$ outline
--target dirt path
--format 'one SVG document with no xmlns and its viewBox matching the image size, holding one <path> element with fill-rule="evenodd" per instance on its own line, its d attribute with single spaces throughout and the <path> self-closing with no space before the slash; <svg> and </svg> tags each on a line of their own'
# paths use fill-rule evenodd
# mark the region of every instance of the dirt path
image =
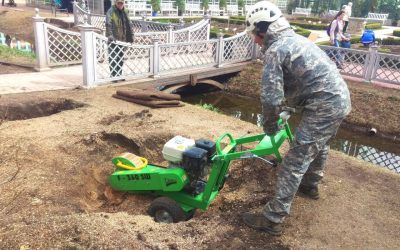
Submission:
<svg viewBox="0 0 400 250">
<path fill-rule="evenodd" d="M 181 108 L 163 109 L 152 109 L 111 98 L 114 86 L 88 90 L 55 91 L 39 93 L 6 95 L 0 98 L 0 190 L 1 194 L 0 201 L 0 248 L 5 249 L 24 247 L 28 249 L 66 248 L 87 249 L 197 249 L 308 249 L 334 248 L 393 249 L 400 245 L 398 234 L 400 198 L 400 176 L 332 151 L 328 164 L 328 172 L 322 186 L 322 198 L 316 202 L 297 196 L 290 216 L 286 221 L 284 236 L 272 237 L 245 227 L 239 219 L 240 213 L 250 210 L 258 210 L 272 196 L 275 182 L 275 169 L 257 160 L 236 161 L 232 164 L 229 178 L 223 190 L 208 210 L 204 212 L 198 211 L 192 220 L 176 224 L 157 224 L 145 213 L 152 199 L 146 196 L 107 192 L 107 177 L 114 170 L 109 160 L 117 154 L 128 151 L 144 156 L 154 163 L 162 163 L 161 151 L 165 142 L 177 134 L 188 137 L 215 139 L 224 132 L 231 132 L 236 138 L 247 133 L 260 133 L 260 127 L 190 105 Z M 24 120 L 7 121 L 57 112 L 62 111 L 51 115 Z"/>
</svg>

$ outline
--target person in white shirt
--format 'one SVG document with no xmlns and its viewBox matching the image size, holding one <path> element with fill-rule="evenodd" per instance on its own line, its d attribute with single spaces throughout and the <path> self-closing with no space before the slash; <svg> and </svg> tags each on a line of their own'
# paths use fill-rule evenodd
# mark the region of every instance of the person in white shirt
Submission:
<svg viewBox="0 0 400 250">
<path fill-rule="evenodd" d="M 349 22 L 349 18 L 351 17 L 352 13 L 352 2 L 350 2 L 346 5 L 344 5 L 342 9 L 345 13 L 344 17 L 343 18 L 344 23 L 343 32 L 346 32 L 347 30 L 347 29 Z"/>
<path fill-rule="evenodd" d="M 345 16 L 345 12 L 343 10 L 339 11 L 335 17 L 336 18 L 332 21 L 329 33 L 330 37 L 330 44 L 335 47 L 341 47 L 341 43 L 345 41 L 349 41 L 349 38 L 345 36 L 343 32 L 344 24 L 343 17 Z M 343 68 L 342 67 L 342 60 L 339 52 L 337 52 L 335 58 L 336 56 L 336 64 L 339 69 Z"/>
</svg>

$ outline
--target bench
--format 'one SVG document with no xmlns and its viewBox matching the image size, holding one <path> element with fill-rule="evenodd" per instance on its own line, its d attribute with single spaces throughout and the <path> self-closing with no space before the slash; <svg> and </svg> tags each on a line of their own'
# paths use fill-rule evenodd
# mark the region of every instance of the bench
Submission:
<svg viewBox="0 0 400 250">
<path fill-rule="evenodd" d="M 67 14 L 68 17 L 69 15 L 68 10 L 69 9 L 60 7 L 62 6 L 62 2 L 59 0 L 51 0 L 51 4 L 52 14 L 53 12 L 55 17 L 57 16 L 57 12 L 63 12 Z"/>
<path fill-rule="evenodd" d="M 226 10 L 227 10 L 227 14 L 231 16 L 234 16 L 243 15 L 243 10 L 241 7 L 240 10 L 237 4 L 235 5 L 228 4 Z"/>
<path fill-rule="evenodd" d="M 174 2 L 170 1 L 165 1 L 167 2 L 161 2 L 160 9 L 161 9 L 161 13 L 162 15 L 173 16 L 177 16 L 178 14 L 178 7 L 174 8 Z"/>
<path fill-rule="evenodd" d="M 197 15 L 203 15 L 204 13 L 203 9 L 201 7 L 200 1 L 187 1 L 185 4 L 185 14 L 190 16 Z"/>
<path fill-rule="evenodd" d="M 367 19 L 366 17 L 367 22 L 370 21 L 377 21 L 382 22 L 382 26 L 384 24 L 387 19 L 389 15 L 389 14 L 373 13 L 368 13 Z"/>
<path fill-rule="evenodd" d="M 225 11 L 224 8 L 220 8 L 219 3 L 218 1 L 217 3 L 211 4 L 209 4 L 209 11 L 212 17 L 213 16 L 218 16 L 225 15 Z"/>
<path fill-rule="evenodd" d="M 300 8 L 296 7 L 294 12 L 291 13 L 294 15 L 309 16 L 311 15 L 311 8 Z"/>
<path fill-rule="evenodd" d="M 153 10 L 152 11 L 152 6 L 151 4 L 147 4 L 146 1 L 145 1 L 126 0 L 125 1 L 125 5 L 129 11 L 129 16 L 132 17 L 133 17 L 137 15 L 141 16 L 142 15 L 146 15 L 144 16 L 150 15 L 151 17 Z"/>
</svg>

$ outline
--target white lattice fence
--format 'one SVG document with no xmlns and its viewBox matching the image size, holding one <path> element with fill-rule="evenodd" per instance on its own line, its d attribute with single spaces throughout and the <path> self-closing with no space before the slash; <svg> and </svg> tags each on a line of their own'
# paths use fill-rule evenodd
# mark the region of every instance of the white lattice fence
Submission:
<svg viewBox="0 0 400 250">
<path fill-rule="evenodd" d="M 169 44 L 159 45 L 159 55 L 159 71 L 160 73 L 169 71 L 173 70 L 186 69 L 196 67 L 200 67 L 215 66 L 217 63 L 216 58 L 217 46 L 218 40 L 211 41 L 195 42 L 189 43 Z"/>
<path fill-rule="evenodd" d="M 46 46 L 47 52 L 47 61 L 49 66 L 64 65 L 82 63 L 81 37 L 80 33 L 68 31 L 59 28 L 48 24 L 44 24 L 45 30 L 45 41 L 47 42 Z"/>
<path fill-rule="evenodd" d="M 151 74 L 152 52 L 153 46 L 139 45 L 140 46 L 119 42 L 108 44 L 106 37 L 96 34 L 95 35 L 95 49 L 96 53 L 95 68 L 95 82 L 101 82 L 120 79 L 140 77 L 146 77 Z"/>
<path fill-rule="evenodd" d="M 150 32 L 148 33 L 137 33 L 133 35 L 134 40 L 134 44 L 150 45 L 154 43 L 152 42 L 156 39 L 158 40 L 160 44 L 163 44 L 168 43 L 168 33 L 166 32 Z"/>
<path fill-rule="evenodd" d="M 235 62 L 248 60 L 252 58 L 253 52 L 253 48 L 254 44 L 252 39 L 246 32 L 242 32 L 232 37 L 225 39 L 224 40 L 223 50 L 224 52 L 223 57 L 223 61 L 224 63 L 231 62 L 231 63 Z"/>
<path fill-rule="evenodd" d="M 372 80 L 377 80 L 392 83 L 400 84 L 400 56 L 398 55 L 391 55 L 383 53 L 377 53 L 377 55 L 372 76 Z"/>
<path fill-rule="evenodd" d="M 205 19 L 204 19 L 199 22 L 195 24 L 184 29 L 178 30 L 173 32 L 173 43 L 185 42 L 192 41 L 204 41 L 209 39 L 209 20 Z"/>
<path fill-rule="evenodd" d="M 328 56 L 332 61 L 336 62 L 340 62 L 342 66 L 342 69 L 340 69 L 340 72 L 347 75 L 359 77 L 364 77 L 366 73 L 367 67 L 368 61 L 369 63 L 370 53 L 367 51 L 357 50 L 353 49 L 339 48 L 331 46 L 322 46 L 321 44 L 320 48 L 325 51 Z"/>
</svg>

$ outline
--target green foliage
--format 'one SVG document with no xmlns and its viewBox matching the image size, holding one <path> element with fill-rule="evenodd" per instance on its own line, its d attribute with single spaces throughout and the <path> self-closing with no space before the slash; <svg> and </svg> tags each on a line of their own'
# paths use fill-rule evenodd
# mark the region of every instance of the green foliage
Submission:
<svg viewBox="0 0 400 250">
<path fill-rule="evenodd" d="M 400 37 L 400 29 L 398 30 L 394 30 L 393 32 L 393 36 L 395 36 Z"/>
<path fill-rule="evenodd" d="M 300 27 L 295 27 L 295 33 L 296 33 L 302 36 L 307 37 L 311 34 L 311 31 L 304 29 Z"/>
<path fill-rule="evenodd" d="M 369 23 L 365 25 L 365 29 L 372 30 L 376 29 L 380 29 L 382 28 L 382 24 L 380 23 Z"/>
<path fill-rule="evenodd" d="M 175 18 L 171 19 L 167 18 L 154 18 L 153 21 L 163 23 L 179 23 L 180 21 L 180 19 Z M 196 22 L 198 22 L 203 18 L 201 17 L 197 18 L 183 18 L 184 22 L 188 23 L 193 21 Z"/>
<path fill-rule="evenodd" d="M 230 37 L 234 35 L 233 33 L 229 32 L 227 32 L 222 29 L 222 31 L 219 31 L 221 30 L 217 28 L 214 28 L 210 29 L 210 38 L 217 38 L 217 34 L 221 32 L 224 34 L 224 38 Z"/>
<path fill-rule="evenodd" d="M 245 24 L 245 21 L 241 19 L 235 18 L 230 18 L 229 21 L 230 24 L 243 25 Z M 227 19 L 212 17 L 211 20 L 216 22 L 223 23 L 228 23 L 228 19 Z"/>
<path fill-rule="evenodd" d="M 33 61 L 35 58 L 35 54 L 31 52 L 26 52 L 10 48 L 8 46 L 0 45 L 0 58 L 3 59 L 11 59 L 20 57 L 28 59 Z"/>
<path fill-rule="evenodd" d="M 245 5 L 244 0 L 238 0 L 238 5 L 239 9 L 242 8 L 244 8 Z"/>
<path fill-rule="evenodd" d="M 210 9 L 209 8 L 209 1 L 207 0 L 201 0 L 201 7 L 206 10 Z"/>
<path fill-rule="evenodd" d="M 326 22 L 326 20 L 324 19 L 322 19 L 318 17 L 296 17 L 296 20 L 307 21 L 316 22 L 318 23 L 319 21 Z"/>
<path fill-rule="evenodd" d="M 227 0 L 220 0 L 219 3 L 219 7 L 224 8 L 227 6 Z"/>
<path fill-rule="evenodd" d="M 185 10 L 185 0 L 176 0 L 176 5 L 178 9 L 178 15 L 181 16 L 182 16 Z"/>
<path fill-rule="evenodd" d="M 390 38 L 386 38 L 381 41 L 381 44 L 384 45 L 400 45 L 400 38 L 392 38 L 388 37 Z"/>
<path fill-rule="evenodd" d="M 159 12 L 161 9 L 161 0 L 151 0 L 151 4 L 153 9 L 153 11 Z"/>
<path fill-rule="evenodd" d="M 221 113 L 220 109 L 212 105 L 213 104 L 202 103 L 202 101 L 200 101 L 200 103 L 196 106 L 199 106 L 203 108 L 204 109 L 219 113 Z"/>
<path fill-rule="evenodd" d="M 290 22 L 290 24 L 296 26 L 301 27 L 306 29 L 317 30 L 326 30 L 327 26 L 326 24 L 317 24 L 319 23 L 314 24 L 293 22 Z"/>
</svg>

